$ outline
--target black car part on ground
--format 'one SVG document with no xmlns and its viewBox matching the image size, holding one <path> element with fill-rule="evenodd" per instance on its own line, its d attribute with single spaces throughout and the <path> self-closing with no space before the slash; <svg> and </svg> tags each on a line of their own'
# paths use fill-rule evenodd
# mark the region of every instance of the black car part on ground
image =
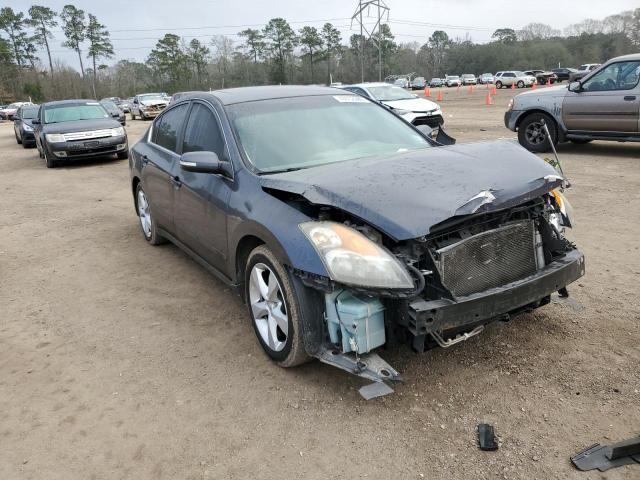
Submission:
<svg viewBox="0 0 640 480">
<path fill-rule="evenodd" d="M 484 451 L 493 451 L 498 450 L 499 446 L 496 440 L 495 432 L 494 431 L 494 427 L 486 423 L 478 424 L 477 430 L 478 434 L 478 440 L 479 448 Z"/>
<path fill-rule="evenodd" d="M 587 471 L 597 469 L 602 472 L 617 467 L 627 465 L 640 464 L 640 437 L 635 437 L 610 445 L 602 445 L 597 443 L 585 449 L 571 457 L 571 461 L 578 470 Z"/>
</svg>

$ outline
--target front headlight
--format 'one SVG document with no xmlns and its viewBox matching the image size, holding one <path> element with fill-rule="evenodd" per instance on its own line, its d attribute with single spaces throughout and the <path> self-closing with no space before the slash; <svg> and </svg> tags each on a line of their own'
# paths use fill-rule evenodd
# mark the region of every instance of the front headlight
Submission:
<svg viewBox="0 0 640 480">
<path fill-rule="evenodd" d="M 573 208 L 565 196 L 561 192 L 559 189 L 553 189 L 550 193 L 554 198 L 559 210 L 562 217 L 562 225 L 571 228 L 575 223 Z"/>
<path fill-rule="evenodd" d="M 25 132 L 32 132 L 33 130 L 33 128 L 29 125 L 25 123 L 24 125 L 23 123 L 23 128 Z"/>
<path fill-rule="evenodd" d="M 299 226 L 320 256 L 332 280 L 345 284 L 375 288 L 388 288 L 411 289 L 415 286 L 412 278 L 397 258 L 356 230 L 339 223 L 324 221 L 302 223 Z"/>
<path fill-rule="evenodd" d="M 512 98 L 511 98 L 508 104 L 507 112 L 508 111 L 509 111 L 513 110 L 514 103 L 514 99 Z"/>
<path fill-rule="evenodd" d="M 111 129 L 111 136 L 114 137 L 120 136 L 124 136 L 125 132 L 124 127 L 119 127 Z"/>
<path fill-rule="evenodd" d="M 393 109 L 393 111 L 397 114 L 401 116 L 413 113 L 409 110 L 401 109 Z"/>
<path fill-rule="evenodd" d="M 63 134 L 46 134 L 46 140 L 50 143 L 57 143 L 66 142 L 65 138 Z"/>
</svg>

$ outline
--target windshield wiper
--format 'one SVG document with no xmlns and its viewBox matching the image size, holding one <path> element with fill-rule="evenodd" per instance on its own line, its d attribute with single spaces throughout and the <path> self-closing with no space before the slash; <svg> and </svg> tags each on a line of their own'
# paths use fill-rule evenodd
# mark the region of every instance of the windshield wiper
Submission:
<svg viewBox="0 0 640 480">
<path fill-rule="evenodd" d="M 290 168 L 289 168 L 278 170 L 263 171 L 261 174 L 270 174 L 283 173 L 300 170 L 308 167 L 292 167 Z"/>
</svg>

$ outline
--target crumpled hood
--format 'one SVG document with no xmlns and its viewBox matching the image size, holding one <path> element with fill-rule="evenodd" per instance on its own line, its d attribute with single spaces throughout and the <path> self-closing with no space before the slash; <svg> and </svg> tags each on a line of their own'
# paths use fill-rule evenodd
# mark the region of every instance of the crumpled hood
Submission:
<svg viewBox="0 0 640 480">
<path fill-rule="evenodd" d="M 113 118 L 106 118 L 102 119 L 83 120 L 47 124 L 43 125 L 43 133 L 68 133 L 77 132 L 98 130 L 121 127 L 120 123 Z"/>
<path fill-rule="evenodd" d="M 498 210 L 526 202 L 561 185 L 562 181 L 555 169 L 539 158 L 511 141 L 492 141 L 426 149 L 398 154 L 390 157 L 361 159 L 277 174 L 262 175 L 262 187 L 298 194 L 314 204 L 331 206 L 347 212 L 363 220 L 398 241 L 427 235 L 434 226 L 452 217 Z"/>
<path fill-rule="evenodd" d="M 425 99 L 419 98 L 402 100 L 392 101 L 383 101 L 384 104 L 394 109 L 399 109 L 406 110 L 414 112 L 427 112 L 439 108 L 437 104 L 431 101 Z"/>
</svg>

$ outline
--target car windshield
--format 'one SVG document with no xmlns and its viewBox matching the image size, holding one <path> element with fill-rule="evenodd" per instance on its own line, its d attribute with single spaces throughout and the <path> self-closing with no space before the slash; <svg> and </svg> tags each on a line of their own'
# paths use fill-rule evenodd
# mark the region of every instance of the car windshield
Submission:
<svg viewBox="0 0 640 480">
<path fill-rule="evenodd" d="M 19 103 L 13 103 L 7 106 L 8 109 L 16 109 L 20 107 L 22 105 Z"/>
<path fill-rule="evenodd" d="M 55 123 L 73 121 L 107 118 L 110 117 L 103 107 L 97 102 L 89 102 L 80 104 L 64 104 L 49 106 L 44 109 L 44 123 Z"/>
<path fill-rule="evenodd" d="M 306 168 L 365 157 L 382 156 L 431 147 L 429 143 L 407 123 L 385 109 L 357 95 L 322 95 L 268 100 L 235 104 L 227 107 L 230 119 L 246 158 L 259 172 L 268 173 Z"/>
<path fill-rule="evenodd" d="M 373 86 L 367 87 L 368 90 L 374 98 L 380 101 L 391 101 L 412 99 L 416 97 L 401 88 L 389 85 L 383 86 Z"/>
<path fill-rule="evenodd" d="M 163 96 L 159 94 L 149 94 L 145 95 L 141 95 L 138 97 L 140 101 L 148 102 L 151 101 L 163 101 L 165 100 Z"/>
<path fill-rule="evenodd" d="M 436 82 L 441 81 L 440 78 L 439 78 L 435 77 L 437 78 L 432 78 L 431 80 L 432 82 Z"/>
<path fill-rule="evenodd" d="M 475 76 L 471 74 L 464 74 L 463 73 L 462 78 L 472 78 Z"/>
<path fill-rule="evenodd" d="M 38 111 L 39 107 L 37 106 L 32 106 L 28 107 L 22 107 L 21 113 L 21 117 L 24 119 L 31 119 L 36 118 Z"/>
<path fill-rule="evenodd" d="M 111 113 L 118 113 L 119 109 L 116 104 L 112 101 L 101 101 L 103 102 L 99 102 L 105 107 L 105 109 Z"/>
<path fill-rule="evenodd" d="M 452 80 L 456 80 L 460 78 L 459 76 L 448 76 L 445 78 Z"/>
<path fill-rule="evenodd" d="M 490 77 L 493 75 L 490 73 L 485 73 L 481 75 L 484 77 Z"/>
</svg>

